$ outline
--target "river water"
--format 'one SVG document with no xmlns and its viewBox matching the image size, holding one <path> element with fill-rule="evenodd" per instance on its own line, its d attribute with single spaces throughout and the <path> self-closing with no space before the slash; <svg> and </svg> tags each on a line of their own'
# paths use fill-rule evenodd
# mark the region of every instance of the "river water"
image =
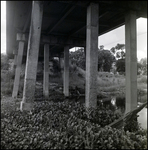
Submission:
<svg viewBox="0 0 148 150">
<path fill-rule="evenodd" d="M 147 129 L 147 108 L 143 108 L 138 114 L 139 115 L 138 120 L 138 121 L 141 125 L 142 128 Z"/>
<path fill-rule="evenodd" d="M 147 129 L 147 108 L 144 107 L 138 114 L 140 116 L 136 119 L 138 119 L 138 121 L 143 129 Z M 124 107 L 123 109 L 125 109 L 125 103 L 125 98 L 120 99 L 122 98 L 120 98 L 118 99 L 114 97 L 111 101 L 111 104 L 117 106 L 119 108 L 120 108 Z"/>
<path fill-rule="evenodd" d="M 111 105 L 117 108 L 118 110 L 119 108 L 122 112 L 123 114 L 125 110 L 125 97 L 121 98 L 120 96 L 120 98 L 116 97 L 112 97 L 112 99 L 108 100 L 110 99 L 104 100 L 102 102 L 103 105 L 108 105 L 112 106 Z M 138 121 L 143 129 L 147 129 L 147 108 L 144 107 L 138 114 L 139 115 L 138 120 Z M 83 97 L 76 99 L 82 103 L 85 103 L 85 98 Z"/>
</svg>

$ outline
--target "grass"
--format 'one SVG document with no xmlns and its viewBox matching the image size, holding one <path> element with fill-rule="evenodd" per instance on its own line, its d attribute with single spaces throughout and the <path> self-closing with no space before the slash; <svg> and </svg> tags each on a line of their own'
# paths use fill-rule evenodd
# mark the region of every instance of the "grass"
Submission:
<svg viewBox="0 0 148 150">
<path fill-rule="evenodd" d="M 116 96 L 114 95 L 121 96 L 125 96 L 125 76 L 119 75 L 114 75 L 107 72 L 98 72 L 98 76 L 97 80 L 98 84 L 97 87 L 98 95 L 104 95 L 108 96 L 111 95 Z M 70 65 L 69 80 L 69 86 L 73 88 L 77 87 L 83 91 L 85 94 L 85 71 L 80 68 L 75 66 L 76 65 Z M 14 78 L 14 73 L 7 70 L 2 70 L 1 73 L 1 94 L 4 95 L 8 94 L 11 95 L 12 93 Z M 143 76 L 141 75 L 137 77 L 138 95 L 139 93 L 138 97 L 143 101 L 146 97 L 147 91 L 146 92 L 147 86 L 147 76 Z M 49 76 L 49 82 L 52 83 L 56 83 L 60 85 L 61 87 L 63 84 L 63 74 L 56 73 L 58 74 L 54 76 L 52 75 Z M 24 80 L 25 79 L 21 78 L 20 83 L 19 89 L 19 93 L 21 93 L 23 92 Z"/>
<path fill-rule="evenodd" d="M 2 70 L 1 73 L 1 95 L 8 95 L 12 94 L 13 87 L 14 75 L 13 73 L 6 70 Z"/>
</svg>

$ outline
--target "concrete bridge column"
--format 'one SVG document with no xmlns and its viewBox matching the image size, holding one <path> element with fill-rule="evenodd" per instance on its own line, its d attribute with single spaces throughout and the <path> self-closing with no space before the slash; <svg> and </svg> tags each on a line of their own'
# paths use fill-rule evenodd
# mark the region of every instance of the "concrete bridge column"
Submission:
<svg viewBox="0 0 148 150">
<path fill-rule="evenodd" d="M 16 69 L 17 63 L 17 58 L 18 50 L 16 48 L 13 52 L 14 56 L 14 63 L 13 68 Z"/>
<path fill-rule="evenodd" d="M 47 99 L 49 98 L 49 69 L 48 71 L 49 67 L 49 44 L 45 44 L 44 47 L 44 71 L 43 86 L 43 94 L 46 100 Z"/>
<path fill-rule="evenodd" d="M 84 47 L 84 48 L 85 60 L 86 58 L 86 47 Z"/>
<path fill-rule="evenodd" d="M 20 79 L 21 67 L 23 54 L 25 41 L 25 35 L 23 34 L 17 34 L 17 41 L 19 41 L 18 48 L 18 55 L 15 55 L 15 60 L 17 58 L 16 66 L 15 73 L 15 77 L 13 87 L 12 97 L 15 98 L 17 98 L 19 86 Z"/>
<path fill-rule="evenodd" d="M 87 108 L 92 108 L 90 107 L 96 108 L 97 104 L 97 74 L 98 56 L 98 12 L 99 14 L 98 8 L 98 4 L 92 3 L 91 2 L 87 9 L 87 21 L 86 44 L 86 76 L 85 93 L 85 104 Z"/>
<path fill-rule="evenodd" d="M 63 70 L 64 66 L 63 67 L 64 63 L 64 59 L 65 58 L 61 57 L 59 59 L 59 65 L 61 69 L 62 70 Z"/>
<path fill-rule="evenodd" d="M 64 83 L 63 81 L 64 87 L 64 94 L 65 96 L 69 96 L 69 46 L 65 46 L 64 49 Z"/>
<path fill-rule="evenodd" d="M 64 62 L 63 64 L 64 60 L 62 54 L 59 54 L 59 65 L 61 69 L 64 68 L 63 66 Z"/>
<path fill-rule="evenodd" d="M 126 108 L 125 112 L 127 113 L 137 107 L 137 43 L 136 26 L 136 13 L 131 11 L 125 16 L 125 38 L 126 56 L 126 62 L 125 60 L 126 65 L 125 70 L 126 68 Z"/>
<path fill-rule="evenodd" d="M 42 22 L 43 6 L 43 2 L 39 1 L 33 1 L 32 4 L 32 10 L 31 23 L 30 28 L 28 45 L 27 56 L 26 64 L 25 77 L 24 84 L 23 97 L 20 108 L 21 111 L 25 110 L 29 111 L 32 109 L 33 105 L 35 89 L 36 79 L 37 68 L 38 58 L 39 48 L 40 42 L 41 28 Z"/>
</svg>

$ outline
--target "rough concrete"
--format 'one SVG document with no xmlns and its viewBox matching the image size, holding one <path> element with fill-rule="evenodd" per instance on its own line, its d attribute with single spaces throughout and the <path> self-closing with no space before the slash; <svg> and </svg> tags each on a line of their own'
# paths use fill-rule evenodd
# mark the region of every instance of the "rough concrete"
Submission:
<svg viewBox="0 0 148 150">
<path fill-rule="evenodd" d="M 16 69 L 17 63 L 17 58 L 18 50 L 16 49 L 13 50 L 14 58 L 14 67 L 13 65 L 14 69 Z"/>
<path fill-rule="evenodd" d="M 64 49 L 64 83 L 63 81 L 64 87 L 64 94 L 65 96 L 69 96 L 69 46 L 65 46 Z"/>
<path fill-rule="evenodd" d="M 27 59 L 26 63 L 25 78 L 24 83 L 23 98 L 21 104 L 20 110 L 22 111 L 25 110 L 29 111 L 33 108 L 31 106 L 34 100 L 35 87 L 36 81 L 37 66 L 38 62 L 38 57 L 40 41 L 41 29 L 42 22 L 43 8 L 43 2 L 37 1 L 33 1 L 32 4 L 32 11 L 31 22 L 29 36 L 28 46 L 27 53 Z M 24 104 L 25 102 L 26 104 L 26 105 Z"/>
<path fill-rule="evenodd" d="M 126 66 L 126 100 L 126 113 L 132 110 L 137 107 L 137 43 L 136 26 L 136 13 L 131 11 L 130 13 L 129 11 L 125 17 L 125 38 L 126 56 L 126 62 L 125 60 Z"/>
<path fill-rule="evenodd" d="M 18 51 L 17 62 L 15 73 L 15 77 L 13 87 L 12 97 L 15 98 L 17 98 L 19 86 L 20 78 L 21 69 L 22 59 L 24 47 L 24 42 L 23 41 L 19 41 Z"/>
<path fill-rule="evenodd" d="M 46 100 L 47 99 L 49 98 L 49 69 L 48 71 L 49 67 L 49 44 L 45 44 L 44 47 L 44 71 L 43 86 L 43 94 Z"/>
<path fill-rule="evenodd" d="M 98 56 L 98 12 L 98 5 L 94 3 L 90 3 L 90 4 L 87 9 L 87 29 L 86 46 L 86 77 L 85 94 L 85 104 L 87 108 L 92 108 L 90 107 L 96 108 L 97 104 L 97 74 Z"/>
</svg>

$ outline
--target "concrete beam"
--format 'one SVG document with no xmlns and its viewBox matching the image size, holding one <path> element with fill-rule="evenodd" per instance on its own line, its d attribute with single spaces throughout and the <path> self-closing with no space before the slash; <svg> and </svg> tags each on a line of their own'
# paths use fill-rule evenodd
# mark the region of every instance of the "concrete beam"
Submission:
<svg viewBox="0 0 148 150">
<path fill-rule="evenodd" d="M 86 44 L 85 40 L 81 40 L 77 39 L 69 38 L 62 36 L 42 36 L 41 39 L 42 44 L 43 43 L 47 43 L 51 45 L 64 45 L 62 46 L 66 45 L 73 46 L 73 45 L 81 47 L 85 46 Z"/>
<path fill-rule="evenodd" d="M 69 33 L 68 37 L 72 36 L 83 29 L 86 28 L 86 24 L 81 27 L 77 29 L 76 29 L 70 33 Z M 108 14 L 110 12 L 106 12 L 104 13 L 98 17 L 98 21 L 99 23 L 99 19 Z M 99 26 L 104 26 L 109 27 L 109 25 L 103 24 L 99 24 Z M 84 23 L 84 22 L 83 21 L 83 23 Z"/>
<path fill-rule="evenodd" d="M 87 21 L 86 46 L 86 78 L 85 95 L 85 104 L 86 108 L 92 108 L 90 107 L 96 108 L 97 104 L 97 74 L 98 56 L 98 12 L 99 14 L 98 8 L 98 4 L 92 3 L 91 2 L 87 9 Z"/>
<path fill-rule="evenodd" d="M 48 71 L 49 67 L 49 44 L 45 44 L 44 47 L 44 71 L 43 86 L 43 94 L 46 100 L 47 99 L 49 98 L 49 69 Z"/>
<path fill-rule="evenodd" d="M 65 96 L 69 96 L 69 46 L 65 46 L 64 49 L 64 83 L 63 81 L 64 85 L 64 94 Z"/>
<path fill-rule="evenodd" d="M 70 37 L 72 38 L 68 38 L 65 36 L 60 36 L 48 35 L 50 36 L 41 35 L 41 42 L 42 44 L 57 45 L 64 45 L 62 46 L 67 45 L 74 47 L 75 46 L 82 47 L 86 46 L 86 44 L 85 39 L 78 39 L 74 38 Z M 25 40 L 26 38 L 25 42 L 28 42 L 29 35 L 26 33 L 25 36 Z"/>
<path fill-rule="evenodd" d="M 125 60 L 126 66 L 126 100 L 126 113 L 130 111 L 131 111 L 137 107 L 137 42 L 136 25 L 136 13 L 131 11 L 125 16 L 125 40 L 126 58 L 126 62 Z"/>
<path fill-rule="evenodd" d="M 43 2 L 39 1 L 33 1 L 32 4 L 32 10 L 31 21 L 29 37 L 28 45 L 27 56 L 26 67 L 24 84 L 23 97 L 20 108 L 21 111 L 25 110 L 30 111 L 33 107 L 34 95 L 35 91 L 36 77 L 37 69 L 38 57 L 40 41 L 41 29 L 42 22 L 43 8 Z"/>
</svg>

